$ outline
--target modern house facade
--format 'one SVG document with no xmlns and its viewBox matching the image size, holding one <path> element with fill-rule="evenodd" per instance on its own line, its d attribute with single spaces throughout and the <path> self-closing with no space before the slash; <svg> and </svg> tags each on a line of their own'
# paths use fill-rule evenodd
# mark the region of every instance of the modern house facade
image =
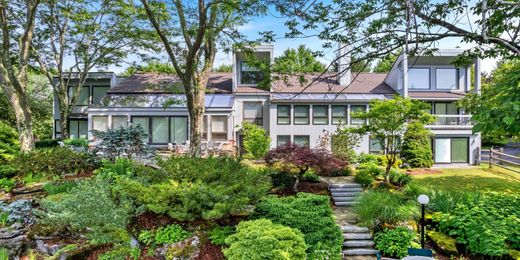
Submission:
<svg viewBox="0 0 520 260">
<path fill-rule="evenodd" d="M 437 123 L 427 126 L 433 133 L 432 145 L 435 163 L 475 163 L 480 150 L 480 134 L 473 134 L 470 117 L 457 107 L 455 102 L 470 92 L 480 92 L 480 77 L 476 76 L 472 80 L 470 71 L 474 68 L 474 75 L 480 74 L 479 60 L 465 67 L 456 67 L 451 63 L 462 50 L 442 50 L 431 56 L 407 57 L 401 54 L 389 73 L 353 73 L 346 69 L 347 57 L 340 59 L 339 66 L 341 73 L 307 74 L 303 83 L 297 76 L 272 81 L 268 87 L 258 85 L 263 73 L 247 65 L 244 57 L 239 53 L 233 54 L 233 71 L 229 73 L 212 73 L 208 81 L 204 119 L 203 142 L 212 144 L 227 142 L 240 144 L 240 125 L 244 122 L 251 122 L 264 128 L 272 139 L 271 148 L 290 142 L 300 145 L 318 146 L 322 137 L 333 134 L 338 126 L 355 127 L 366 122 L 352 117 L 351 113 L 367 110 L 371 100 L 393 98 L 398 95 L 428 102 L 432 105 L 431 113 L 438 116 Z M 152 146 L 163 147 L 189 142 L 189 120 L 179 79 L 172 75 L 158 74 L 137 74 L 124 78 L 118 77 L 112 73 L 92 73 L 86 83 L 70 121 L 71 137 L 85 137 L 92 139 L 90 129 L 102 130 L 135 124 L 141 125 L 148 134 L 148 141 Z M 367 135 L 362 138 L 358 152 L 371 153 L 381 153 L 381 147 Z M 273 46 L 260 46 L 255 49 L 255 56 L 273 62 Z M 55 137 L 60 138 L 59 124 L 55 124 Z M 54 120 L 59 122 L 56 102 Z M 175 100 L 172 105 L 164 106 L 166 100 Z"/>
</svg>

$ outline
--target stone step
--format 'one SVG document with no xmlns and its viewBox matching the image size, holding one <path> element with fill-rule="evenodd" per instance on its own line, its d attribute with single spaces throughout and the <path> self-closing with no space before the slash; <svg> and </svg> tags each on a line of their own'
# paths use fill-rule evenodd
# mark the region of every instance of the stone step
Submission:
<svg viewBox="0 0 520 260">
<path fill-rule="evenodd" d="M 329 187 L 329 190 L 334 191 L 341 191 L 346 190 L 360 188 L 364 188 L 361 186 L 355 186 L 351 187 L 339 187 L 335 188 L 333 187 Z"/>
<path fill-rule="evenodd" d="M 358 196 L 362 193 L 360 192 L 355 191 L 353 192 L 331 192 L 332 196 L 336 196 L 349 197 L 353 197 Z"/>
<path fill-rule="evenodd" d="M 338 201 L 333 203 L 337 206 L 353 206 L 358 203 L 355 201 Z"/>
<path fill-rule="evenodd" d="M 349 256 L 366 255 L 376 255 L 378 252 L 378 250 L 372 249 L 348 249 L 343 251 L 343 255 L 345 256 Z"/>
<path fill-rule="evenodd" d="M 344 192 L 362 192 L 363 190 L 363 188 L 359 187 L 353 187 L 351 188 L 344 188 L 339 190 L 335 189 L 331 189 L 331 193 Z"/>
<path fill-rule="evenodd" d="M 344 239 L 351 240 L 368 240 L 372 239 L 372 235 L 369 233 L 343 233 Z"/>
<path fill-rule="evenodd" d="M 375 244 L 373 241 L 369 240 L 348 240 L 350 241 L 345 241 L 343 244 L 344 247 L 349 248 L 353 248 L 351 249 L 358 248 L 372 248 Z"/>
<path fill-rule="evenodd" d="M 356 197 L 333 197 L 333 199 L 335 202 L 346 201 L 354 201 L 358 198 Z"/>
<path fill-rule="evenodd" d="M 361 227 L 353 225 L 344 225 L 346 226 L 341 226 L 341 230 L 345 233 L 369 233 L 369 229 L 366 227 Z"/>
<path fill-rule="evenodd" d="M 362 187 L 362 185 L 357 183 L 341 183 L 337 184 L 329 184 L 329 188 L 333 189 L 336 188 L 349 188 L 358 187 Z"/>
</svg>

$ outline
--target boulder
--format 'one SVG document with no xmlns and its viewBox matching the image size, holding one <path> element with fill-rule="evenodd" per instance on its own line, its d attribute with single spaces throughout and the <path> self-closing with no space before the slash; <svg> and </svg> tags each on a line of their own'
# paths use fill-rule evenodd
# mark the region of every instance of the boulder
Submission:
<svg viewBox="0 0 520 260">
<path fill-rule="evenodd" d="M 179 242 L 172 244 L 165 245 L 156 249 L 155 253 L 158 256 L 164 257 L 166 259 L 182 260 L 187 259 L 194 259 L 199 254 L 201 245 L 201 241 L 199 236 L 195 235 L 191 237 Z"/>
</svg>

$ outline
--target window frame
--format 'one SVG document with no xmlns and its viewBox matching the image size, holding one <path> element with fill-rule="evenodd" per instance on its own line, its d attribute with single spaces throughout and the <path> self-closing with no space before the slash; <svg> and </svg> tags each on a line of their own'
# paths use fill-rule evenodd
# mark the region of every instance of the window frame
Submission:
<svg viewBox="0 0 520 260">
<path fill-rule="evenodd" d="M 294 105 L 293 110 L 293 121 L 294 125 L 309 125 L 311 121 L 310 118 L 310 105 Z M 301 116 L 297 116 L 296 113 L 297 107 L 306 107 L 307 109 L 307 116 L 305 117 Z M 297 119 L 303 119 L 307 119 L 307 122 L 305 123 L 297 123 Z"/>
<path fill-rule="evenodd" d="M 292 110 L 292 106 L 290 105 L 277 105 L 277 125 L 291 125 L 292 120 L 291 118 Z M 281 107 L 288 107 L 288 111 L 287 116 L 280 116 L 279 109 Z M 285 119 L 289 119 L 287 123 L 280 123 L 280 118 Z"/>
<path fill-rule="evenodd" d="M 172 135 L 171 126 L 172 118 L 186 118 L 187 122 L 186 133 L 186 137 L 187 137 L 186 141 L 189 141 L 189 117 L 187 116 L 182 115 L 166 116 L 141 116 L 137 115 L 139 116 L 131 116 L 130 122 L 134 125 L 134 119 L 137 118 L 146 118 L 147 120 L 148 128 L 148 132 L 145 132 L 146 136 L 147 134 L 146 140 L 148 144 L 153 145 L 166 145 L 174 142 L 171 142 Z M 153 129 L 152 131 L 153 122 L 152 124 L 153 118 L 164 118 L 164 117 L 168 118 L 168 142 L 164 143 L 156 143 L 152 142 L 153 140 Z"/>
<path fill-rule="evenodd" d="M 340 122 L 342 123 L 346 125 L 349 124 L 349 110 L 348 105 L 332 105 L 331 108 L 331 121 L 332 125 L 340 125 Z M 337 107 L 343 107 L 344 109 L 344 117 L 339 117 L 340 119 L 340 121 L 338 121 L 338 123 L 335 123 L 334 120 L 335 118 L 339 118 L 334 116 L 334 108 Z M 345 119 L 344 123 L 341 119 L 345 118 L 343 119 Z"/>
<path fill-rule="evenodd" d="M 327 105 L 313 105 L 312 108 L 312 124 L 315 125 L 328 125 L 329 123 L 329 106 Z M 315 112 L 315 108 L 318 107 L 324 107 L 325 109 L 325 116 L 316 116 Z M 316 123 L 315 119 L 317 118 L 320 119 L 326 119 L 325 123 Z"/>
<path fill-rule="evenodd" d="M 256 82 L 252 82 L 244 83 L 243 78 L 244 80 L 243 74 L 244 76 L 244 72 L 255 72 L 261 74 L 262 74 L 262 71 L 260 69 L 256 69 L 255 71 L 255 68 L 248 65 L 247 66 L 247 61 L 241 60 L 240 63 L 240 71 L 239 69 L 240 75 L 240 85 L 249 85 L 253 86 L 258 84 L 261 80 L 259 80 Z M 243 68 L 245 67 L 249 69 L 248 70 L 244 70 Z"/>
<path fill-rule="evenodd" d="M 114 127 L 114 118 L 125 118 L 126 124 L 125 128 L 126 127 L 128 127 L 128 116 L 126 115 L 112 115 L 111 122 L 110 130 L 111 129 L 118 129 Z"/>
<path fill-rule="evenodd" d="M 186 121 L 186 140 L 184 143 L 189 140 L 189 120 L 188 116 L 170 116 L 169 119 L 168 127 L 169 129 L 169 137 L 168 139 L 170 143 L 174 143 L 172 141 L 172 132 L 171 125 L 174 120 L 171 119 L 178 118 L 184 118 Z"/>
<path fill-rule="evenodd" d="M 229 130 L 228 123 L 228 116 L 226 115 L 211 115 L 210 122 L 210 127 L 211 141 L 227 141 L 228 139 Z M 216 117 L 220 117 L 224 118 L 224 123 L 225 131 L 223 132 L 214 132 L 213 127 L 213 118 Z M 224 139 L 220 139 L 214 138 L 213 134 L 225 134 L 225 138 Z"/>
<path fill-rule="evenodd" d="M 252 123 L 259 126 L 263 126 L 263 104 L 262 102 L 252 101 L 246 101 L 244 102 L 243 103 L 243 110 L 242 108 L 243 116 L 243 121 L 246 122 Z M 248 118 L 244 115 L 246 115 L 245 111 L 247 106 L 252 104 L 256 104 L 260 106 L 260 108 L 259 110 L 261 115 L 254 118 Z"/>
<path fill-rule="evenodd" d="M 78 137 L 76 139 L 82 138 L 80 136 L 80 123 L 81 121 L 86 122 L 87 131 L 86 132 L 86 137 L 84 138 L 88 138 L 88 119 L 74 118 L 67 120 L 69 132 L 69 138 L 71 138 L 71 132 L 72 134 L 71 127 L 71 123 L 76 123 L 77 125 L 77 135 Z"/>
<path fill-rule="evenodd" d="M 91 129 L 93 130 L 104 131 L 108 131 L 106 130 L 110 129 L 110 126 L 108 120 L 109 120 L 109 116 L 107 115 L 94 115 L 92 116 L 92 120 Z M 102 117 L 106 118 L 106 129 L 104 130 L 99 130 L 94 128 L 94 118 L 100 118 L 98 117 Z"/>
<path fill-rule="evenodd" d="M 99 101 L 100 102 L 102 101 L 103 97 L 107 95 L 108 91 L 110 91 L 111 87 L 108 85 L 91 85 L 90 88 L 91 86 L 89 101 L 89 105 L 97 104 L 94 99 L 94 89 L 99 88 L 107 88 L 107 92 L 105 94 Z"/>
<path fill-rule="evenodd" d="M 382 146 L 378 140 L 369 136 L 369 154 L 376 154 L 380 155 L 384 154 L 384 150 Z M 372 147 L 373 146 L 372 143 L 375 142 L 379 143 L 380 149 L 381 150 L 373 150 Z"/>
</svg>

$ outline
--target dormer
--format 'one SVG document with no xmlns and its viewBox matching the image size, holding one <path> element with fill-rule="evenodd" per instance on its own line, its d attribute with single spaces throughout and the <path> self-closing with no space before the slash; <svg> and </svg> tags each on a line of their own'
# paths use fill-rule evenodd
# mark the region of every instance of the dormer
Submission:
<svg viewBox="0 0 520 260">
<path fill-rule="evenodd" d="M 244 53 L 238 51 L 233 54 L 233 91 L 241 87 L 256 87 L 257 85 L 264 75 L 259 69 L 252 66 Z M 253 48 L 253 54 L 256 60 L 260 60 L 267 61 L 271 63 L 273 62 L 273 55 L 274 45 L 262 45 Z"/>
</svg>

